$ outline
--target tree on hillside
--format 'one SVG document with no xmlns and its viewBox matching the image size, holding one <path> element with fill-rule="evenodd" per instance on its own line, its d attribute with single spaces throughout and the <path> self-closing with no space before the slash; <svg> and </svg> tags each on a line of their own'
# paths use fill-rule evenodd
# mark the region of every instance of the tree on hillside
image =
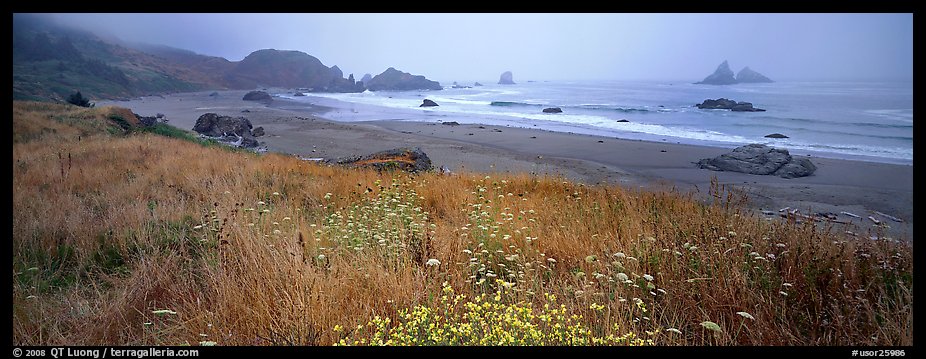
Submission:
<svg viewBox="0 0 926 359">
<path fill-rule="evenodd" d="M 89 99 L 83 97 L 80 91 L 76 92 L 68 97 L 67 102 L 78 106 L 85 107 L 92 107 L 95 105 L 92 103 L 90 103 Z"/>
</svg>

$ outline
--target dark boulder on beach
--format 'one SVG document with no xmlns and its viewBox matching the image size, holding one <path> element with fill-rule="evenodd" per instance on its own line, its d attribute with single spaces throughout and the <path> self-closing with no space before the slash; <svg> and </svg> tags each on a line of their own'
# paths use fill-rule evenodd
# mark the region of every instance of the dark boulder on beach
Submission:
<svg viewBox="0 0 926 359">
<path fill-rule="evenodd" d="M 717 171 L 727 171 L 761 175 L 774 175 L 788 179 L 812 175 L 816 168 L 807 158 L 793 158 L 787 150 L 775 148 L 760 144 L 751 144 L 736 148 L 730 153 L 723 154 L 714 158 L 700 160 L 697 164 L 699 168 Z"/>
<path fill-rule="evenodd" d="M 553 107 L 549 108 L 545 108 L 541 111 L 544 113 L 561 113 L 563 112 L 561 108 L 557 107 Z"/>
<path fill-rule="evenodd" d="M 437 103 L 429 99 L 424 99 L 423 102 L 419 107 L 434 107 L 439 106 Z"/>
<path fill-rule="evenodd" d="M 498 84 L 511 85 L 516 84 L 513 80 L 513 75 L 511 71 L 505 71 L 500 75 L 500 79 L 498 83 Z"/>
<path fill-rule="evenodd" d="M 621 123 L 626 123 L 631 122 L 625 119 L 619 119 L 621 120 L 617 120 L 616 122 Z"/>
<path fill-rule="evenodd" d="M 402 72 L 391 67 L 382 73 L 372 78 L 367 84 L 367 88 L 372 91 L 378 91 L 382 90 L 391 91 L 432 90 L 442 90 L 443 88 L 438 82 L 429 80 L 423 76 Z"/>
<path fill-rule="evenodd" d="M 272 97 L 267 93 L 263 91 L 251 91 L 246 94 L 241 100 L 248 101 L 253 101 L 264 102 L 268 103 L 272 101 Z"/>
<path fill-rule="evenodd" d="M 292 95 L 295 97 L 300 97 L 307 96 L 304 93 L 300 92 L 296 92 Z"/>
<path fill-rule="evenodd" d="M 725 85 L 737 83 L 733 72 L 730 68 L 728 63 L 725 59 L 716 69 L 715 72 L 708 76 L 703 80 L 694 84 Z"/>
<path fill-rule="evenodd" d="M 219 93 L 217 92 L 213 92 L 208 95 L 211 97 L 215 97 L 219 96 Z"/>
<path fill-rule="evenodd" d="M 774 138 L 778 139 L 789 138 L 788 136 L 778 133 L 772 133 L 774 134 L 770 134 L 763 136 L 766 138 Z"/>
<path fill-rule="evenodd" d="M 725 109 L 737 112 L 764 112 L 764 109 L 754 108 L 752 103 L 746 102 L 738 102 L 724 98 L 720 98 L 715 100 L 709 99 L 704 100 L 701 104 L 695 105 L 700 109 Z"/>
<path fill-rule="evenodd" d="M 253 126 L 247 118 L 241 117 L 220 116 L 214 113 L 206 113 L 199 117 L 194 125 L 193 130 L 205 136 L 217 139 L 221 141 L 233 143 L 241 147 L 255 147 L 259 144 L 254 138 L 252 131 Z"/>
<path fill-rule="evenodd" d="M 372 168 L 380 171 L 401 170 L 414 173 L 429 171 L 433 168 L 430 158 L 418 147 L 404 147 L 384 151 L 364 156 L 355 156 L 345 157 L 333 160 L 326 160 L 325 163 L 341 165 L 349 167 Z"/>
<path fill-rule="evenodd" d="M 739 71 L 736 76 L 736 81 L 739 83 L 770 83 L 774 81 L 763 75 L 751 69 L 748 66 Z"/>
<path fill-rule="evenodd" d="M 251 132 L 254 137 L 260 137 L 265 135 L 265 131 L 263 127 L 259 126 L 260 127 L 253 128 Z"/>
<path fill-rule="evenodd" d="M 454 121 L 448 121 L 446 122 L 442 122 L 443 125 L 456 126 L 461 125 L 458 122 Z"/>
</svg>

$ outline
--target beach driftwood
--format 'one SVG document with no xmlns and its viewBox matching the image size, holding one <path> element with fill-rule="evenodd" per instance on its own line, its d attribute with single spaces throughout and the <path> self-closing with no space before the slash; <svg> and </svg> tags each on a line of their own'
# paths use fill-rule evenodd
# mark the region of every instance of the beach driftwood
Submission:
<svg viewBox="0 0 926 359">
<path fill-rule="evenodd" d="M 861 218 L 861 217 L 855 214 L 849 212 L 843 211 L 839 213 L 855 218 Z"/>
<path fill-rule="evenodd" d="M 825 221 L 830 222 L 842 224 L 848 224 L 847 222 L 822 216 L 814 216 L 804 215 L 796 212 L 798 211 L 796 210 L 786 213 L 781 213 L 780 216 L 784 218 L 794 218 L 814 221 L 815 222 Z"/>
<path fill-rule="evenodd" d="M 874 213 L 891 220 L 897 222 L 903 222 L 903 220 L 899 218 L 877 211 L 874 211 Z"/>
</svg>

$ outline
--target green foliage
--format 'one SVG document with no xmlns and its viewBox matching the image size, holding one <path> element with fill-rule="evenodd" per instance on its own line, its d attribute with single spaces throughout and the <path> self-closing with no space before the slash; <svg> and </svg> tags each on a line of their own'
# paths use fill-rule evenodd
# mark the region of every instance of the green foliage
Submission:
<svg viewBox="0 0 926 359">
<path fill-rule="evenodd" d="M 78 106 L 85 107 L 92 107 L 95 105 L 83 96 L 80 91 L 76 92 L 68 97 L 67 102 Z"/>
</svg>

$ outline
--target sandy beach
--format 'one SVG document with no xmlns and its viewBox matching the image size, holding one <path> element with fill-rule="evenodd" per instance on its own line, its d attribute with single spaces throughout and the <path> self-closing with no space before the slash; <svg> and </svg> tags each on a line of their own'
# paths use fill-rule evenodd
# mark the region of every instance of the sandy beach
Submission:
<svg viewBox="0 0 926 359">
<path fill-rule="evenodd" d="M 833 230 L 850 230 L 867 239 L 878 234 L 868 215 L 889 225 L 881 237 L 912 240 L 913 220 L 913 166 L 815 157 L 809 157 L 818 168 L 813 176 L 792 179 L 699 169 L 694 163 L 703 158 L 715 157 L 732 149 L 662 142 L 652 142 L 518 128 L 471 124 L 452 125 L 405 121 L 334 122 L 325 119 L 325 112 L 342 110 L 277 99 L 269 105 L 240 100 L 246 91 L 220 91 L 218 96 L 209 96 L 212 91 L 148 97 L 126 101 L 101 101 L 98 106 L 112 105 L 129 108 L 141 115 L 165 114 L 171 125 L 190 131 L 201 114 L 212 112 L 222 115 L 247 117 L 255 126 L 263 126 L 267 134 L 259 139 L 271 151 L 313 158 L 333 158 L 351 155 L 361 155 L 402 146 L 418 146 L 430 157 L 435 167 L 447 166 L 452 172 L 529 173 L 540 175 L 559 175 L 589 184 L 612 183 L 635 189 L 676 189 L 680 191 L 696 191 L 697 198 L 706 198 L 713 177 L 721 184 L 746 190 L 752 207 L 775 212 L 768 219 L 778 219 L 779 209 L 789 207 L 805 214 L 828 212 L 838 214 L 838 220 L 848 222 L 849 226 L 838 224 Z M 875 211 L 901 218 L 904 222 L 895 222 L 879 215 Z M 860 220 L 840 213 L 844 211 L 859 215 Z"/>
</svg>

